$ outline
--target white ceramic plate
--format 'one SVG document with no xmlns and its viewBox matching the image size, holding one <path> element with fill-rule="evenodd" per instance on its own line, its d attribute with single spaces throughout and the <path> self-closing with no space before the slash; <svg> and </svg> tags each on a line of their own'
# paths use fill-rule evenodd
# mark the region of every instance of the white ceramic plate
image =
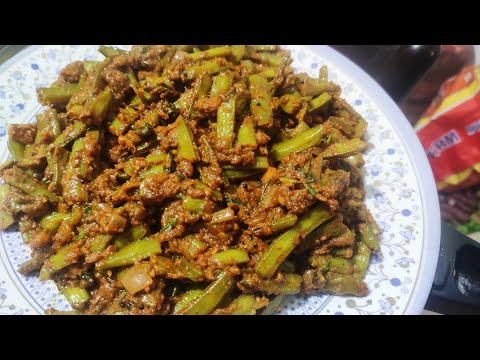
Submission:
<svg viewBox="0 0 480 360">
<path fill-rule="evenodd" d="M 285 300 L 278 312 L 282 314 L 418 314 L 423 309 L 430 290 L 436 268 L 440 238 L 440 222 L 437 193 L 429 165 L 417 137 L 402 113 L 384 91 L 365 73 L 351 62 L 327 46 L 288 46 L 292 51 L 295 71 L 305 71 L 316 77 L 322 64 L 328 66 L 331 80 L 341 85 L 344 97 L 369 123 L 367 139 L 371 146 L 365 157 L 366 202 L 383 231 L 381 238 L 382 254 L 372 256 L 366 280 L 370 290 L 369 296 L 363 298 L 330 296 L 293 296 Z M 36 100 L 35 88 L 48 85 L 56 79 L 61 68 L 72 61 L 102 59 L 95 46 L 33 46 L 21 52 L 0 67 L 0 161 L 8 159 L 6 127 L 11 123 L 27 123 L 33 121 L 35 115 L 41 109 Z M 59 294 L 53 281 L 42 283 L 34 277 L 23 277 L 15 271 L 29 256 L 29 248 L 23 244 L 19 233 L 14 229 L 0 233 L 0 314 L 39 314 L 51 306 L 60 310 L 69 309 L 69 304 Z"/>
</svg>

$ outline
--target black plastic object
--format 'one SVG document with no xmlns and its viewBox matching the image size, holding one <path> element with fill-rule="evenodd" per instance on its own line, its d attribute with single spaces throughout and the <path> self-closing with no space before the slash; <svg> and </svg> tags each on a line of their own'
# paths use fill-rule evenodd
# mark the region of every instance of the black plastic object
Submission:
<svg viewBox="0 0 480 360">
<path fill-rule="evenodd" d="M 439 57 L 441 49 L 441 45 L 330 45 L 343 54 L 348 57 L 368 73 L 387 91 L 394 101 L 399 102 L 405 98 L 416 83 L 434 63 Z"/>
<path fill-rule="evenodd" d="M 441 302 L 436 299 L 429 299 L 427 308 L 444 313 L 456 313 L 460 309 L 459 305 L 468 305 L 466 313 L 480 312 L 480 244 L 467 236 L 457 231 L 445 222 L 442 222 L 442 229 L 441 246 L 439 259 L 430 297 L 439 298 L 445 300 L 452 304 Z M 469 307 L 478 307 L 477 310 Z"/>
</svg>

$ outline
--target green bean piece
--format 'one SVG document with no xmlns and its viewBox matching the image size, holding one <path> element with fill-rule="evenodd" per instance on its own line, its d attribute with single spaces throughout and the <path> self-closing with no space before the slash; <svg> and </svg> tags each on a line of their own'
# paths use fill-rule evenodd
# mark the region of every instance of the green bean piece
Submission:
<svg viewBox="0 0 480 360">
<path fill-rule="evenodd" d="M 358 152 L 364 151 L 368 148 L 368 144 L 358 138 L 354 138 L 352 139 L 346 140 L 336 143 L 331 144 L 321 155 L 324 158 L 331 158 L 348 157 Z"/>
<path fill-rule="evenodd" d="M 238 169 L 240 170 L 232 169 L 225 169 L 223 172 L 226 177 L 231 180 L 238 180 L 248 178 L 252 176 L 257 175 L 263 172 L 265 170 L 259 169 Z"/>
<path fill-rule="evenodd" d="M 176 119 L 177 125 L 177 136 L 178 144 L 177 155 L 180 159 L 184 159 L 190 162 L 199 161 L 199 155 L 197 150 L 193 142 L 193 136 L 190 130 L 181 115 Z"/>
<path fill-rule="evenodd" d="M 199 65 L 194 65 L 188 66 L 185 70 L 181 75 L 184 80 L 192 80 L 200 76 L 205 73 L 209 75 L 214 75 L 227 68 L 227 66 L 223 66 L 212 60 L 213 61 L 206 61 Z"/>
<path fill-rule="evenodd" d="M 167 154 L 161 153 L 157 154 L 150 154 L 145 157 L 145 160 L 150 163 L 154 163 L 157 164 L 161 162 L 167 158 Z"/>
<path fill-rule="evenodd" d="M 238 167 L 231 165 L 226 165 L 222 166 L 223 169 L 227 170 L 231 170 L 238 169 L 236 170 L 245 169 L 257 169 L 255 170 L 262 169 L 268 169 L 269 167 L 268 158 L 265 156 L 255 156 L 254 158 L 254 162 L 250 164 L 242 166 L 243 167 Z"/>
<path fill-rule="evenodd" d="M 204 274 L 203 270 L 198 267 L 193 263 L 182 257 L 181 257 L 176 264 L 178 268 L 183 275 L 190 280 L 194 282 L 200 282 L 204 280 Z"/>
<path fill-rule="evenodd" d="M 282 63 L 284 59 L 282 56 L 280 56 L 268 53 L 256 53 L 254 54 L 253 54 L 252 58 L 261 62 L 275 67 L 279 67 Z"/>
<path fill-rule="evenodd" d="M 114 98 L 110 90 L 107 88 L 96 97 L 89 106 L 94 122 L 98 126 L 104 121 L 114 102 Z"/>
<path fill-rule="evenodd" d="M 310 112 L 317 111 L 322 109 L 331 101 L 332 97 L 329 93 L 325 92 L 320 95 L 312 100 L 309 105 L 309 110 Z"/>
<path fill-rule="evenodd" d="M 258 73 L 258 75 L 268 80 L 269 81 L 275 78 L 277 74 L 278 69 L 273 67 L 269 67 Z"/>
<path fill-rule="evenodd" d="M 371 252 L 367 245 L 362 242 L 357 242 L 355 245 L 355 251 L 354 255 L 352 259 L 353 263 L 353 268 L 354 276 L 358 279 L 363 279 L 368 268 L 370 259 Z"/>
<path fill-rule="evenodd" d="M 49 201 L 54 202 L 58 202 L 59 198 L 34 180 L 33 178 L 24 171 L 14 166 L 13 168 L 6 170 L 3 175 L 3 180 L 10 185 L 17 188 L 30 195 L 45 196 Z"/>
<path fill-rule="evenodd" d="M 42 229 L 44 229 L 48 234 L 52 235 L 57 231 L 61 224 L 64 220 L 68 220 L 71 216 L 71 213 L 60 213 L 54 212 L 42 218 L 39 223 Z"/>
<path fill-rule="evenodd" d="M 273 145 L 271 153 L 274 160 L 280 160 L 292 153 L 305 150 L 317 145 L 321 141 L 324 131 L 324 127 L 320 124 L 304 132 L 303 132 L 291 139 L 280 142 Z"/>
<path fill-rule="evenodd" d="M 97 64 L 88 72 L 83 74 L 80 79 L 77 91 L 72 97 L 66 107 L 69 113 L 76 114 L 78 111 L 83 112 L 84 106 L 90 104 L 94 100 L 95 96 L 104 90 L 105 82 L 103 78 L 102 73 L 105 67 L 111 62 L 107 59 Z"/>
<path fill-rule="evenodd" d="M 273 119 L 272 114 L 272 109 L 270 106 L 271 98 L 270 91 L 270 87 L 266 79 L 258 75 L 254 74 L 249 76 L 249 92 L 251 97 L 250 108 L 252 115 L 258 126 L 264 126 L 269 127 L 272 123 Z"/>
<path fill-rule="evenodd" d="M 325 92 L 332 93 L 336 93 L 340 91 L 340 87 L 337 85 L 331 82 L 323 80 L 315 79 L 307 77 L 304 81 L 299 87 L 301 95 L 304 96 L 317 96 Z"/>
<path fill-rule="evenodd" d="M 13 167 L 14 165 L 15 164 L 13 159 L 11 158 L 10 158 L 4 162 L 0 164 L 0 176 L 2 175 L 4 171 L 8 169 Z"/>
<path fill-rule="evenodd" d="M 102 62 L 98 61 L 84 61 L 83 64 L 85 72 L 89 72 L 90 71 L 96 66 Z"/>
<path fill-rule="evenodd" d="M 348 245 L 341 247 L 336 248 L 334 251 L 334 256 L 336 257 L 340 257 L 348 259 L 352 258 L 353 254 L 353 243 L 352 245 Z"/>
<path fill-rule="evenodd" d="M 160 276 L 165 275 L 172 272 L 175 267 L 174 261 L 171 259 L 166 257 L 160 256 L 156 256 L 152 261 L 154 266 L 155 274 Z"/>
<path fill-rule="evenodd" d="M 139 174 L 139 178 L 142 179 L 148 176 L 158 174 L 166 173 L 165 169 L 164 169 L 163 165 L 156 165 L 152 167 L 144 171 L 143 171 Z M 126 170 L 125 172 L 128 174 L 128 173 Z M 127 169 L 126 167 L 125 170 Z"/>
<path fill-rule="evenodd" d="M 207 50 L 194 53 L 188 55 L 188 58 L 194 61 L 211 59 L 217 57 L 226 57 L 232 54 L 232 50 L 230 46 L 222 46 L 213 48 Z"/>
<path fill-rule="evenodd" d="M 368 288 L 366 284 L 352 275 L 345 275 L 332 272 L 328 272 L 325 276 L 326 280 L 325 290 L 338 295 L 345 295 L 366 296 L 368 293 Z"/>
<path fill-rule="evenodd" d="M 208 247 L 208 245 L 194 237 L 188 236 L 184 238 L 180 245 L 180 251 L 183 255 L 189 259 L 194 259 L 201 253 L 205 251 Z"/>
<path fill-rule="evenodd" d="M 70 304 L 73 306 L 80 306 L 87 302 L 90 298 L 89 294 L 85 289 L 77 287 L 67 287 L 62 290 L 62 293 Z"/>
<path fill-rule="evenodd" d="M 213 84 L 211 88 L 211 95 L 215 96 L 219 96 L 221 95 L 225 96 L 230 90 L 232 87 L 233 77 L 230 73 L 228 74 L 220 74 L 214 77 L 213 82 Z"/>
<path fill-rule="evenodd" d="M 228 309 L 231 309 L 230 315 L 255 315 L 257 310 L 256 309 L 256 301 L 254 295 L 241 295 L 235 299 L 228 307 Z"/>
<path fill-rule="evenodd" d="M 181 295 L 179 300 L 178 301 L 175 305 L 174 310 L 172 314 L 176 315 L 180 314 L 185 307 L 190 303 L 196 299 L 202 294 L 204 290 L 200 289 L 190 289 Z"/>
<path fill-rule="evenodd" d="M 125 108 L 120 108 L 119 112 L 110 125 L 109 130 L 113 135 L 119 136 L 123 134 L 128 130 L 135 120 L 137 116 L 137 111 L 131 104 Z M 135 99 L 136 98 L 140 99 L 136 95 Z"/>
<path fill-rule="evenodd" d="M 226 271 L 222 271 L 217 277 L 215 281 L 210 284 L 203 292 L 200 296 L 188 304 L 179 314 L 192 315 L 206 315 L 213 311 L 223 298 L 233 287 L 235 283 L 234 279 Z"/>
<path fill-rule="evenodd" d="M 226 265 L 241 264 L 249 262 L 250 259 L 248 254 L 246 251 L 239 249 L 230 249 L 225 251 L 219 252 L 212 256 L 215 262 L 221 265 Z"/>
<path fill-rule="evenodd" d="M 1 184 L 0 185 L 0 231 L 2 231 L 6 229 L 11 225 L 14 223 L 14 219 L 12 215 L 8 213 L 5 207 L 6 205 L 6 200 L 8 193 L 10 190 L 9 185 L 5 183 Z"/>
<path fill-rule="evenodd" d="M 329 262 L 332 257 L 329 255 L 319 255 L 317 256 L 312 256 L 309 260 L 309 264 L 313 267 L 319 269 L 323 272 L 324 272 L 328 271 L 329 267 Z"/>
<path fill-rule="evenodd" d="M 322 204 L 313 208 L 298 221 L 296 225 L 275 239 L 269 246 L 267 250 L 260 259 L 255 268 L 256 272 L 262 276 L 269 278 L 274 274 L 278 267 L 301 241 L 306 236 L 316 228 L 329 219 L 333 217 L 333 213 L 325 208 Z"/>
<path fill-rule="evenodd" d="M 91 239 L 91 251 L 96 254 L 100 253 L 107 248 L 113 237 L 110 235 L 102 234 L 104 235 L 98 235 Z"/>
<path fill-rule="evenodd" d="M 128 51 L 124 50 L 114 47 L 106 46 L 104 45 L 100 45 L 98 49 L 99 52 L 106 57 L 118 55 L 124 55 L 128 54 Z"/>
<path fill-rule="evenodd" d="M 295 92 L 291 94 L 285 94 L 281 96 L 279 101 L 281 107 L 284 112 L 291 115 L 296 113 L 300 110 L 302 105 L 301 101 L 301 97 L 299 93 Z"/>
<path fill-rule="evenodd" d="M 82 121 L 77 121 L 70 125 L 57 137 L 53 143 L 54 146 L 59 147 L 66 147 L 85 133 L 87 129 L 86 125 Z"/>
<path fill-rule="evenodd" d="M 8 140 L 7 143 L 8 150 L 9 150 L 14 162 L 20 162 L 23 160 L 25 149 L 25 145 L 19 142 L 12 140 Z"/>
<path fill-rule="evenodd" d="M 275 232 L 283 230 L 291 227 L 294 226 L 298 219 L 298 217 L 294 214 L 289 214 L 281 218 L 277 219 L 275 219 L 272 223 L 272 228 Z"/>
<path fill-rule="evenodd" d="M 61 130 L 56 111 L 50 108 L 36 115 L 37 125 L 38 128 L 35 140 L 35 144 L 44 143 L 51 143 L 61 134 Z"/>
<path fill-rule="evenodd" d="M 257 147 L 255 127 L 254 121 L 252 117 L 247 116 L 244 119 L 239 129 L 237 134 L 236 145 L 242 147 Z"/>
<path fill-rule="evenodd" d="M 201 213 L 204 209 L 206 203 L 205 200 L 199 199 L 194 199 L 189 197 L 185 197 L 182 202 L 182 207 L 186 210 L 195 213 Z"/>
<path fill-rule="evenodd" d="M 331 257 L 328 261 L 328 270 L 332 271 L 333 272 L 346 275 L 350 275 L 353 274 L 353 266 L 350 260 L 344 258 L 336 257 Z"/>
<path fill-rule="evenodd" d="M 152 236 L 129 244 L 96 265 L 97 269 L 100 270 L 116 267 L 134 264 L 137 261 L 143 260 L 150 257 L 151 254 L 160 254 L 162 251 L 159 240 L 156 236 Z"/>
<path fill-rule="evenodd" d="M 232 98 L 227 101 L 222 103 L 218 109 L 217 114 L 217 123 L 216 140 L 216 144 L 217 150 L 226 150 L 231 148 L 234 140 L 235 134 L 234 130 L 235 126 L 235 107 L 236 99 Z"/>
<path fill-rule="evenodd" d="M 343 159 L 346 162 L 351 166 L 353 166 L 359 168 L 365 164 L 365 162 L 361 153 L 359 152 Z"/>
<path fill-rule="evenodd" d="M 244 57 L 245 53 L 245 45 L 233 45 L 231 46 L 232 54 L 233 58 L 236 63 L 239 63 L 242 58 Z"/>
<path fill-rule="evenodd" d="M 381 250 L 377 235 L 376 236 L 372 225 L 370 224 L 360 224 L 359 227 L 360 237 L 362 241 L 369 249 L 372 252 L 378 253 Z"/>
<path fill-rule="evenodd" d="M 25 168 L 37 169 L 44 166 L 44 158 L 46 158 L 47 152 L 47 144 L 41 143 L 37 143 L 35 144 L 29 144 L 25 146 L 25 150 L 22 159 L 19 163 L 19 166 Z"/>
<path fill-rule="evenodd" d="M 142 224 L 138 225 L 132 227 L 120 234 L 114 238 L 114 243 L 117 249 L 118 250 L 126 246 L 127 244 L 132 243 L 145 237 L 148 233 L 148 229 L 146 225 Z"/>
<path fill-rule="evenodd" d="M 49 105 L 67 105 L 73 95 L 77 92 L 78 88 L 78 83 L 72 83 L 70 84 L 66 84 L 60 87 L 38 88 L 37 91 L 39 103 L 44 106 Z"/>
<path fill-rule="evenodd" d="M 130 84 L 135 93 L 144 103 L 148 104 L 151 100 L 151 94 L 142 88 L 141 88 L 140 84 L 139 84 L 134 72 L 129 68 L 128 69 L 126 74 L 130 82 Z"/>
<path fill-rule="evenodd" d="M 302 279 L 302 275 L 294 274 L 287 273 L 283 275 L 282 281 L 278 282 L 274 281 L 270 279 L 263 279 L 258 282 L 254 287 L 254 291 L 259 291 L 267 293 L 268 295 L 273 294 L 295 294 L 299 293 L 301 289 Z"/>
<path fill-rule="evenodd" d="M 274 313 L 278 308 L 283 300 L 285 296 L 286 295 L 280 294 L 273 298 L 265 308 L 262 313 L 262 315 L 270 315 Z"/>
<path fill-rule="evenodd" d="M 61 180 L 65 171 L 68 161 L 69 155 L 68 151 L 60 147 L 54 147 L 53 149 L 49 147 L 49 151 L 47 153 L 47 159 L 48 167 L 50 171 L 53 175 L 51 182 L 48 189 L 53 192 L 57 194 L 61 193 Z"/>
<path fill-rule="evenodd" d="M 72 243 L 65 246 L 58 250 L 56 254 L 49 258 L 44 264 L 40 271 L 39 278 L 40 281 L 44 281 L 50 279 L 51 275 L 68 266 L 76 262 L 76 258 L 70 255 L 77 251 L 78 247 L 78 243 Z"/>
<path fill-rule="evenodd" d="M 277 49 L 277 45 L 250 45 L 255 51 L 262 52 L 275 52 Z"/>
</svg>

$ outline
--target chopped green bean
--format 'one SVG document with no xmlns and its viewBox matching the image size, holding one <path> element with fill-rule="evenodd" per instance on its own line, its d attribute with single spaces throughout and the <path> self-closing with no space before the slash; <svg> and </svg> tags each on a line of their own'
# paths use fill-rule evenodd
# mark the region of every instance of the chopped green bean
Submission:
<svg viewBox="0 0 480 360">
<path fill-rule="evenodd" d="M 158 237 L 152 236 L 129 244 L 124 247 L 101 262 L 97 263 L 97 269 L 101 270 L 116 267 L 134 264 L 137 261 L 148 258 L 152 254 L 160 254 L 162 251 Z"/>
<path fill-rule="evenodd" d="M 257 273 L 264 277 L 271 277 L 275 272 L 278 267 L 292 251 L 301 240 L 312 231 L 333 216 L 333 214 L 323 206 L 321 205 L 313 208 L 305 215 L 300 219 L 294 227 L 288 230 L 283 234 L 276 238 L 270 245 L 257 264 L 255 269 Z"/>
<path fill-rule="evenodd" d="M 291 139 L 283 141 L 279 143 L 273 145 L 271 153 L 274 160 L 280 160 L 294 152 L 301 151 L 308 149 L 318 144 L 323 136 L 324 130 L 323 125 L 318 125 L 306 131 L 301 133 L 295 137 Z"/>
<path fill-rule="evenodd" d="M 272 223 L 272 228 L 275 232 L 283 230 L 291 227 L 294 226 L 298 219 L 298 217 L 294 214 L 289 214 L 285 216 L 278 219 L 275 219 Z"/>
<path fill-rule="evenodd" d="M 250 110 L 255 120 L 259 126 L 271 126 L 273 118 L 272 115 L 272 110 L 270 106 L 271 98 L 269 85 L 265 78 L 258 75 L 249 75 L 249 90 L 251 98 L 250 106 Z"/>
<path fill-rule="evenodd" d="M 213 311 L 218 304 L 229 291 L 233 288 L 235 281 L 226 271 L 222 271 L 217 277 L 217 279 L 208 286 L 198 298 L 188 304 L 180 313 L 186 315 L 205 315 Z"/>
<path fill-rule="evenodd" d="M 231 249 L 217 253 L 213 257 L 214 261 L 221 265 L 229 265 L 246 263 L 250 260 L 247 252 L 243 250 L 239 249 Z"/>
</svg>

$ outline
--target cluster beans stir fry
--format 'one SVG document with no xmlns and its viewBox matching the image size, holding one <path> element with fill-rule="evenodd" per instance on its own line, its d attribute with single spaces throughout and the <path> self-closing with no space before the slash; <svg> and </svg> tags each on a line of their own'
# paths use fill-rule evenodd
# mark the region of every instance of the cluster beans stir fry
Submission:
<svg viewBox="0 0 480 360">
<path fill-rule="evenodd" d="M 51 87 L 38 89 L 38 100 L 45 108 L 32 124 L 11 125 L 8 130 L 11 158 L 0 167 L 0 230 L 18 223 L 24 241 L 32 248 L 32 258 L 18 270 L 23 274 L 37 274 L 41 280 L 53 279 L 78 314 L 271 314 L 286 294 L 313 293 L 365 296 L 369 290 L 363 280 L 372 252 L 379 252 L 379 229 L 365 205 L 361 170 L 366 143 L 361 139 L 367 127 L 365 120 L 340 97 L 341 88 L 328 80 L 327 68 L 321 67 L 318 78 L 292 73 L 290 52 L 273 45 L 192 46 L 134 46 L 128 51 L 101 45 L 104 61 L 77 61 L 66 66 Z"/>
</svg>

